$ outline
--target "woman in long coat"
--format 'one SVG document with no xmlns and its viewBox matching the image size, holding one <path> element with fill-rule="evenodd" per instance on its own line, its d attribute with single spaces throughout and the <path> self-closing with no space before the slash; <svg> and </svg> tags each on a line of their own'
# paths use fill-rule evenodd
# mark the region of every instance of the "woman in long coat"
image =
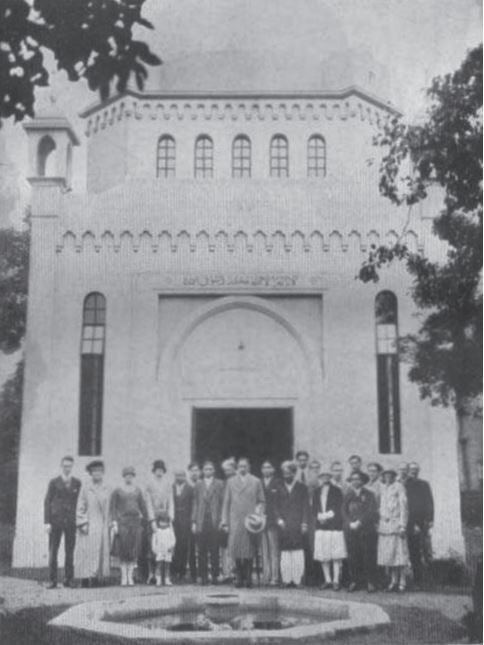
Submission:
<svg viewBox="0 0 484 645">
<path fill-rule="evenodd" d="M 78 531 L 76 539 L 75 562 L 77 576 L 82 579 L 82 586 L 93 586 L 110 575 L 109 509 L 111 490 L 104 482 L 104 465 L 102 461 L 97 460 L 90 463 L 86 468 L 90 476 L 90 480 L 83 484 L 78 499 L 76 513 L 76 524 Z"/>
<path fill-rule="evenodd" d="M 229 533 L 228 547 L 231 557 L 235 562 L 237 579 L 236 585 L 240 587 L 244 584 L 249 587 L 251 583 L 252 561 L 255 556 L 256 542 L 245 526 L 245 520 L 247 516 L 255 513 L 263 515 L 265 508 L 265 499 L 262 484 L 259 479 L 249 473 L 249 461 L 242 457 L 238 462 L 238 471 L 236 475 L 227 480 L 226 485 L 222 510 L 222 525 Z"/>
<path fill-rule="evenodd" d="M 408 509 L 405 489 L 401 483 L 396 481 L 397 473 L 392 470 L 387 470 L 382 473 L 383 481 L 380 497 L 378 535 L 378 551 L 377 562 L 379 566 L 389 567 L 391 575 L 391 582 L 388 591 L 404 591 L 406 586 L 405 568 L 409 565 L 409 560 L 406 531 L 408 519 Z"/>
<path fill-rule="evenodd" d="M 110 519 L 113 532 L 118 537 L 119 547 L 118 555 L 120 560 L 121 576 L 121 586 L 134 585 L 134 570 L 141 550 L 143 533 L 143 520 L 147 522 L 148 514 L 144 496 L 141 490 L 134 482 L 136 473 L 134 467 L 124 467 L 122 473 L 124 483 L 113 491 L 110 503 Z"/>
</svg>

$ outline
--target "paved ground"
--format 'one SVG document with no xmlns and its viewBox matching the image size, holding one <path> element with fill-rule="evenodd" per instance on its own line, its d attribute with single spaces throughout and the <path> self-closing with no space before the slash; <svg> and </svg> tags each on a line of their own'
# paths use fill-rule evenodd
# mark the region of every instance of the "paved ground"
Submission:
<svg viewBox="0 0 484 645">
<path fill-rule="evenodd" d="M 158 588 L 139 584 L 133 588 L 123 588 L 119 586 L 113 586 L 94 589 L 67 589 L 60 587 L 54 590 L 48 590 L 44 583 L 10 577 L 0 577 L 0 609 L 13 613 L 22 609 L 71 605 L 94 600 L 113 600 L 126 598 L 135 595 L 167 594 L 180 593 L 187 594 L 201 588 L 190 585 L 175 586 L 171 588 Z M 440 611 L 450 620 L 459 621 L 471 604 L 470 597 L 463 594 L 416 592 L 402 594 L 379 592 L 370 595 L 365 592 L 349 592 L 318 591 L 309 589 L 307 590 L 282 590 L 283 594 L 309 594 L 336 599 L 375 603 L 384 606 L 394 605 L 412 607 L 418 607 Z M 230 591 L 231 587 L 226 585 L 217 587 L 205 587 L 212 592 L 216 589 Z M 267 589 L 267 593 L 274 593 L 274 590 Z"/>
</svg>

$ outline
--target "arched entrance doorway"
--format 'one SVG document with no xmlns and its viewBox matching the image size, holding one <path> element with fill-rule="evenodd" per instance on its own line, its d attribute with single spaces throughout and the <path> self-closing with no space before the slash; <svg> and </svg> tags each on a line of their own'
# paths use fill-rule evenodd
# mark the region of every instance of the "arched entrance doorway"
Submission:
<svg viewBox="0 0 484 645">
<path fill-rule="evenodd" d="M 294 448 L 305 440 L 299 435 L 311 432 L 312 398 L 317 367 L 303 338 L 287 314 L 272 301 L 255 297 L 219 297 L 200 306 L 180 328 L 171 346 L 171 361 L 165 364 L 170 375 L 172 402 L 182 413 L 181 425 L 190 427 L 191 457 L 198 460 L 211 459 L 218 463 L 228 456 L 249 456 L 256 472 L 264 459 L 271 458 L 277 463 L 292 456 Z"/>
</svg>

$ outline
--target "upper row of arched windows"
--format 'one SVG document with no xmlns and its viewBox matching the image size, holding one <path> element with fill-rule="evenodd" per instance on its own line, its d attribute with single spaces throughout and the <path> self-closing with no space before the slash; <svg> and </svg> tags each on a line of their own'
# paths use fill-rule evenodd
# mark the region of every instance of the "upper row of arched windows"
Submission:
<svg viewBox="0 0 484 645">
<path fill-rule="evenodd" d="M 290 169 L 289 143 L 287 137 L 279 133 L 271 138 L 269 150 L 269 176 L 282 178 L 289 177 Z M 233 140 L 232 149 L 232 177 L 237 178 L 250 178 L 252 171 L 252 146 L 250 138 L 246 135 L 239 135 Z M 214 144 L 212 138 L 207 135 L 199 135 L 195 142 L 194 155 L 194 177 L 199 178 L 212 178 L 214 171 Z M 325 140 L 319 133 L 309 137 L 307 144 L 307 176 L 312 178 L 325 177 L 326 173 L 326 145 Z M 157 152 L 157 176 L 167 178 L 176 176 L 176 141 L 171 135 L 162 135 L 158 141 Z"/>
</svg>

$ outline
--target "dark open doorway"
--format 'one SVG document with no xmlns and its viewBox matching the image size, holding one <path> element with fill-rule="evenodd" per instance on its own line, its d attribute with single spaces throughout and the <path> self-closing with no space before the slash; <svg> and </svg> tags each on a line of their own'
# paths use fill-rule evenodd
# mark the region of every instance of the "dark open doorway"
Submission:
<svg viewBox="0 0 484 645">
<path fill-rule="evenodd" d="M 277 468 L 283 460 L 292 458 L 293 444 L 293 408 L 193 408 L 192 453 L 194 459 L 201 463 L 207 459 L 213 460 L 219 470 L 221 461 L 230 456 L 238 457 L 245 456 L 250 459 L 253 473 L 259 476 L 261 463 L 266 459 L 270 459 Z"/>
</svg>

